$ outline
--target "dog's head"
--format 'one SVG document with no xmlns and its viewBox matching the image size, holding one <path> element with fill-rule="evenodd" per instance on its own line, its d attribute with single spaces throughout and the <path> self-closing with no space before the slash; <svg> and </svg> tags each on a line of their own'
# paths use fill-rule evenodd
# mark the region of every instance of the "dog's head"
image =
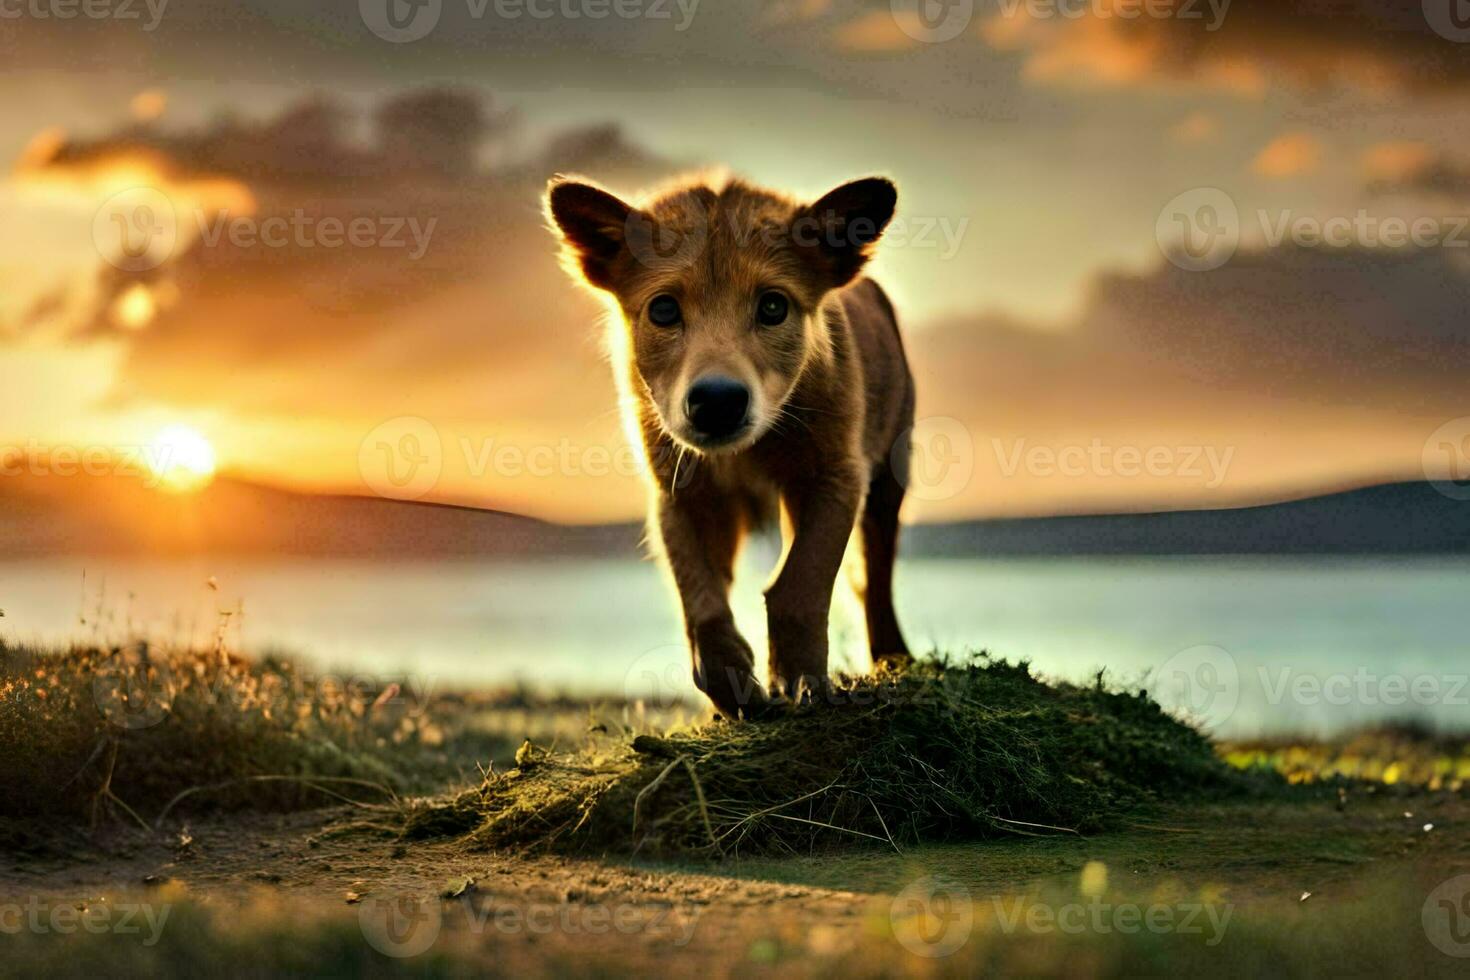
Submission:
<svg viewBox="0 0 1470 980">
<path fill-rule="evenodd" d="M 886 179 L 870 178 L 844 184 L 809 205 L 742 183 L 684 183 L 635 206 L 584 180 L 558 177 L 549 182 L 546 210 L 560 233 L 569 270 L 587 283 L 614 296 L 621 310 L 634 369 L 665 430 L 680 444 L 702 452 L 736 452 L 751 445 L 776 424 L 799 378 L 812 360 L 831 357 L 831 336 L 821 308 L 826 295 L 854 280 L 895 210 L 896 190 Z"/>
</svg>

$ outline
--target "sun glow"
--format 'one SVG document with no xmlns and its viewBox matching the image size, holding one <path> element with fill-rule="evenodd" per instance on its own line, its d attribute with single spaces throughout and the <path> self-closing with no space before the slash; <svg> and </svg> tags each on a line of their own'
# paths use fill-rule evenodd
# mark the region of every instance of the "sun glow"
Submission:
<svg viewBox="0 0 1470 980">
<path fill-rule="evenodd" d="M 157 303 L 148 286 L 141 283 L 135 283 L 127 288 L 113 303 L 110 312 L 114 322 L 125 329 L 137 331 L 145 329 L 153 320 L 157 311 Z"/>
<path fill-rule="evenodd" d="M 186 493 L 200 490 L 213 480 L 216 470 L 216 454 L 208 440 L 196 430 L 184 425 L 171 425 L 159 431 L 149 443 L 145 457 L 146 463 L 162 488 L 174 493 Z"/>
</svg>

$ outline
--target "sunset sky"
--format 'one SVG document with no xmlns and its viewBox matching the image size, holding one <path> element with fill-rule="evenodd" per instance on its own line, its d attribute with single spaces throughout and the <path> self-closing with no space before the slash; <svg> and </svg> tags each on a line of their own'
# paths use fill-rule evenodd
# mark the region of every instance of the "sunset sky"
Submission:
<svg viewBox="0 0 1470 980">
<path fill-rule="evenodd" d="M 576 170 L 629 193 L 680 170 L 713 165 L 808 196 L 871 172 L 900 184 L 899 218 L 872 269 L 899 309 L 920 391 L 919 413 L 959 439 L 971 473 L 914 501 L 909 519 L 1238 504 L 1380 480 L 1423 478 L 1426 447 L 1470 414 L 1470 38 L 1416 0 L 1192 0 L 1170 17 L 1124 17 L 1128 0 L 1037 5 L 997 0 L 936 6 L 956 19 L 925 20 L 901 2 L 628 2 L 640 17 L 594 17 L 598 0 L 546 0 L 542 19 L 506 3 L 429 2 L 424 37 L 396 44 L 373 32 L 382 1 L 162 0 L 131 5 L 140 18 L 0 18 L 0 157 L 8 161 L 0 199 L 0 448 L 139 447 L 170 430 L 201 434 L 223 473 L 310 490 L 373 492 L 378 452 L 432 453 L 435 472 L 403 493 L 578 521 L 634 518 L 644 491 L 624 459 L 613 385 L 600 353 L 601 305 L 566 282 L 538 207 L 546 176 Z M 118 255 L 117 201 L 172 210 L 172 246 L 131 263 Z M 1179 214 L 1238 231 L 1239 248 L 1198 259 L 1178 252 Z M 1275 239 L 1332 219 L 1347 232 L 1326 244 Z M 1419 220 L 1419 244 L 1394 245 L 1391 219 Z M 260 235 L 271 216 L 297 220 L 279 243 Z M 1152 456 L 1160 465 L 1126 473 L 1118 453 Z M 1047 453 L 1090 460 L 1074 472 L 1047 465 Z M 334 244 L 326 218 L 362 234 Z"/>
</svg>

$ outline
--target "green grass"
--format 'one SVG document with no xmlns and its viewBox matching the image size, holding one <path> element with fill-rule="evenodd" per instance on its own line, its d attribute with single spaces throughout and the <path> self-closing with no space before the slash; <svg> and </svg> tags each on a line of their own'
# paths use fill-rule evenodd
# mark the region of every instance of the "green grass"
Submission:
<svg viewBox="0 0 1470 980">
<path fill-rule="evenodd" d="M 902 673 L 842 679 L 833 698 L 762 723 L 713 722 L 655 737 L 602 741 L 574 753 L 554 753 L 526 744 L 514 767 L 453 800 L 420 807 L 410 818 L 409 835 L 468 833 L 484 845 L 676 853 L 802 853 L 840 843 L 866 842 L 892 846 L 1009 834 L 1085 833 L 1102 829 L 1117 815 L 1146 802 L 1242 790 L 1252 781 L 1222 763 L 1205 737 L 1166 714 L 1142 693 L 1041 682 L 1028 669 L 980 657 L 964 663 L 927 662 Z"/>
<path fill-rule="evenodd" d="M 224 650 L 188 651 L 85 646 L 45 651 L 0 644 L 0 743 L 5 746 L 7 775 L 0 822 L 87 828 L 111 821 L 152 825 L 163 815 L 222 809 L 294 809 L 336 804 L 344 798 L 390 807 L 380 818 L 414 836 L 465 834 L 490 845 L 703 855 L 803 853 L 842 842 L 872 845 L 1098 830 L 1136 806 L 1254 787 L 1283 773 L 1292 784 L 1354 781 L 1457 791 L 1470 779 L 1470 740 L 1401 728 L 1362 732 L 1330 744 L 1283 741 L 1214 745 L 1137 693 L 1038 681 L 1023 667 L 978 658 L 961 664 L 927 663 L 909 672 L 840 681 L 840 703 L 809 706 L 767 724 L 691 723 L 702 708 L 648 717 L 629 705 L 538 698 L 523 692 L 420 691 L 411 681 L 341 681 L 304 672 L 286 659 L 245 660 Z"/>
<path fill-rule="evenodd" d="M 430 704 L 421 702 L 407 685 L 346 683 L 305 674 L 286 661 L 250 662 L 221 651 L 161 651 L 139 646 L 41 651 L 0 645 L 0 743 L 5 746 L 7 778 L 0 799 L 0 818 L 95 824 L 109 818 L 150 824 L 170 807 L 284 809 L 319 806 L 343 799 L 383 801 L 399 794 L 431 791 L 476 774 L 473 763 L 514 745 L 505 736 L 440 725 Z"/>
</svg>

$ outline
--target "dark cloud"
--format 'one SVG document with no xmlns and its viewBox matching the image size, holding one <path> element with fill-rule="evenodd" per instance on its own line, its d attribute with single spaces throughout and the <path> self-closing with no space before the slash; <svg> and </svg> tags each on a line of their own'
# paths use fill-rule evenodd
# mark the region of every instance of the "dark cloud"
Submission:
<svg viewBox="0 0 1470 980">
<path fill-rule="evenodd" d="M 597 125 L 563 131 L 541 145 L 524 142 L 507 114 L 469 92 L 436 89 L 395 96 L 375 112 L 366 138 L 354 137 L 359 121 L 331 102 L 309 99 L 262 123 L 225 119 L 185 132 L 134 126 L 93 140 L 62 143 L 39 168 L 60 173 L 104 169 L 114 161 L 148 155 L 172 184 L 231 181 L 244 186 L 253 207 L 236 211 L 210 203 L 178 211 L 177 222 L 193 241 L 160 267 L 133 274 L 102 265 L 100 303 L 78 327 L 79 335 L 124 338 L 128 351 L 117 398 L 138 394 L 178 405 L 217 407 L 243 413 L 339 415 L 348 410 L 372 416 L 411 399 L 417 411 L 448 416 L 522 417 L 550 412 L 559 420 L 604 414 L 614 400 L 596 340 L 597 304 L 566 285 L 538 201 L 547 177 L 560 170 L 580 169 L 639 185 L 666 176 L 674 166 L 629 142 L 615 126 Z M 141 329 L 117 324 L 113 305 L 139 283 L 172 301 Z M 539 405 L 526 396 L 540 386 L 571 394 Z"/>
<path fill-rule="evenodd" d="M 303 98 L 271 119 L 255 122 L 225 114 L 199 129 L 171 130 L 149 123 L 136 123 L 101 137 L 59 142 L 47 159 L 32 161 L 39 167 L 81 167 L 140 152 L 159 159 L 170 174 L 183 177 L 229 176 L 268 186 L 325 180 L 339 186 L 345 181 L 387 182 L 410 178 L 460 178 L 481 172 L 481 156 L 511 139 L 515 115 L 480 93 L 456 88 L 431 88 L 406 92 L 386 100 L 373 114 L 371 130 L 365 143 L 352 139 L 360 119 L 339 103 L 321 96 Z"/>
<path fill-rule="evenodd" d="M 1237 504 L 1273 498 L 1289 486 L 1304 492 L 1377 480 L 1420 478 L 1424 441 L 1444 422 L 1467 414 L 1464 379 L 1470 371 L 1470 325 L 1462 315 L 1470 301 L 1470 268 L 1463 255 L 1447 250 L 1418 251 L 1278 249 L 1246 254 L 1211 272 L 1188 272 L 1164 263 L 1141 275 L 1108 274 L 1095 279 L 1082 313 L 1061 327 L 994 316 L 956 317 L 908 337 L 923 415 L 958 419 L 975 438 L 977 484 L 988 488 L 989 509 L 1023 513 Z M 1005 472 L 1004 459 L 1018 447 L 1078 447 L 1096 441 L 1109 447 L 1202 446 L 1231 459 L 1228 475 L 1218 486 L 1177 478 L 1081 481 Z"/>
<path fill-rule="evenodd" d="M 985 24 L 985 35 L 994 45 L 1025 51 L 1031 76 L 1057 82 L 1080 79 L 1093 82 L 1197 84 L 1258 95 L 1275 82 L 1306 88 L 1343 85 L 1383 92 L 1431 93 L 1463 90 L 1470 82 L 1470 47 L 1437 32 L 1420 0 L 1236 0 L 1218 5 L 1218 15 L 1205 0 L 1170 4 L 1190 16 L 1118 16 L 1112 8 L 1137 10 L 1140 4 L 1121 0 L 1116 4 L 1073 4 L 1084 15 L 1075 17 L 1031 18 L 1023 3 L 1014 17 L 997 15 Z M 1454 35 L 1447 13 L 1454 4 L 1445 0 L 1444 30 Z"/>
<path fill-rule="evenodd" d="M 1464 202 L 1470 201 L 1470 160 L 1424 149 L 1416 154 L 1403 154 L 1404 159 L 1396 166 L 1383 168 L 1383 172 L 1370 174 L 1365 190 L 1372 195 L 1404 194 Z"/>
<path fill-rule="evenodd" d="M 1320 249 L 1290 247 L 1240 254 L 1221 268 L 1207 272 L 1189 272 L 1164 263 L 1141 275 L 1104 274 L 1093 281 L 1082 313 L 1062 330 L 996 318 L 953 321 L 925 334 L 915 353 L 933 376 L 946 377 L 945 409 L 959 410 L 970 388 L 983 399 L 1000 388 L 1024 411 L 1050 411 L 1044 404 L 1083 398 L 1097 410 L 1127 415 L 1145 403 L 1161 408 L 1176 401 L 1204 410 L 1225 393 L 1432 414 L 1463 403 L 1463 379 L 1470 366 L 1470 323 L 1462 314 L 1470 304 L 1470 257 L 1448 249 Z M 1044 395 L 1024 397 L 1033 386 Z"/>
</svg>

